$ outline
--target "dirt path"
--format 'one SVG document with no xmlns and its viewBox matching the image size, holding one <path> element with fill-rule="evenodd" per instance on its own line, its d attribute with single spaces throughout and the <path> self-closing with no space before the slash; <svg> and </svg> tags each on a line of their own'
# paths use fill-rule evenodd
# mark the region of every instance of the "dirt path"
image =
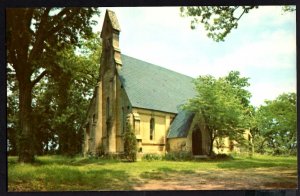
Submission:
<svg viewBox="0 0 300 196">
<path fill-rule="evenodd" d="M 171 174 L 167 174 L 161 179 L 154 180 L 152 179 L 147 180 L 143 179 L 143 182 L 133 188 L 136 190 L 225 190 L 248 189 L 295 189 L 297 186 L 297 173 L 293 170 L 284 170 L 284 172 L 280 172 L 280 170 L 273 171 L 257 168 L 259 169 L 240 170 L 230 171 L 226 170 L 222 170 L 214 171 L 213 173 L 209 171 L 186 174 L 180 174 L 180 175 L 172 173 Z"/>
</svg>

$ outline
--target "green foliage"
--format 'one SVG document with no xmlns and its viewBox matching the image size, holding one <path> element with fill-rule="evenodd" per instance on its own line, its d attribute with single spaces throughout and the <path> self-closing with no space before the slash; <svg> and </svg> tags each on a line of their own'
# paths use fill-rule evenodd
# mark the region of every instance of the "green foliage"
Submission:
<svg viewBox="0 0 300 196">
<path fill-rule="evenodd" d="M 186 152 L 171 152 L 173 153 L 169 153 L 165 154 L 164 160 L 165 158 L 165 160 L 174 161 L 185 161 L 192 160 L 193 158 L 191 154 L 192 153 Z"/>
<path fill-rule="evenodd" d="M 36 154 L 38 155 L 59 153 L 63 154 L 72 155 L 80 153 L 82 144 L 82 124 L 86 117 L 86 109 L 89 103 L 89 99 L 93 94 L 95 84 L 96 86 L 99 70 L 99 64 L 101 45 L 99 37 L 95 34 L 90 40 L 82 40 L 81 53 L 77 53 L 71 48 L 61 51 L 56 60 L 59 62 L 60 70 L 56 75 L 46 75 L 37 83 L 33 89 L 32 104 L 33 113 L 31 123 L 34 124 L 34 138 L 33 140 Z M 13 155 L 17 154 L 16 150 L 18 118 L 18 93 L 17 82 L 15 78 L 15 72 L 10 70 L 10 76 L 8 80 L 9 85 L 7 90 L 12 92 L 8 96 L 8 117 L 9 153 Z"/>
<path fill-rule="evenodd" d="M 232 30 L 238 28 L 238 22 L 243 15 L 243 14 L 248 13 L 251 9 L 259 7 L 257 6 L 200 6 L 196 7 L 181 7 L 180 9 L 181 15 L 186 17 L 189 16 L 193 17 L 191 24 L 191 29 L 195 29 L 196 24 L 201 23 L 203 24 L 206 31 L 208 31 L 207 36 L 215 41 L 219 42 L 220 41 L 224 41 L 224 39 Z"/>
<path fill-rule="evenodd" d="M 228 76 L 225 77 L 225 80 L 229 82 L 235 92 L 234 92 L 236 96 L 237 96 L 241 103 L 244 107 L 249 107 L 250 105 L 250 103 L 251 93 L 247 90 L 245 88 L 250 86 L 250 83 L 248 82 L 249 78 L 241 77 L 239 71 L 230 71 L 228 75 Z"/>
<path fill-rule="evenodd" d="M 18 103 L 17 90 L 18 88 L 17 83 L 14 77 L 15 77 L 15 73 L 14 73 L 13 69 L 8 69 L 7 72 L 7 123 L 7 135 L 8 145 L 7 150 L 9 155 L 17 155 L 17 148 L 18 128 Z"/>
<path fill-rule="evenodd" d="M 162 155 L 154 154 L 145 154 L 144 156 L 143 154 L 142 160 L 150 161 L 159 160 L 163 160 L 163 156 Z"/>
<path fill-rule="evenodd" d="M 124 140 L 124 155 L 127 160 L 133 162 L 137 160 L 137 142 L 135 134 L 134 134 L 130 124 L 129 121 L 130 120 L 127 120 L 126 125 L 126 132 L 125 130 L 123 138 Z"/>
<path fill-rule="evenodd" d="M 7 10 L 6 25 L 8 71 L 9 75 L 8 80 L 13 81 L 13 85 L 9 87 L 13 93 L 11 95 L 12 99 L 8 101 L 10 109 L 14 100 L 18 100 L 18 109 L 14 108 L 12 114 L 17 112 L 19 115 L 10 115 L 8 122 L 14 125 L 12 130 L 17 130 L 20 141 L 29 140 L 23 144 L 19 141 L 20 149 L 20 161 L 26 162 L 26 156 L 32 156 L 38 154 L 48 153 L 55 150 L 59 143 L 59 150 L 68 154 L 75 154 L 81 146 L 77 141 L 81 141 L 82 134 L 80 126 L 83 120 L 85 113 L 84 109 L 88 103 L 87 99 L 92 93 L 92 89 L 98 75 L 96 67 L 99 61 L 96 54 L 99 50 L 95 50 L 95 45 L 89 43 L 99 43 L 92 32 L 92 25 L 97 23 L 91 19 L 94 14 L 99 15 L 97 8 L 13 8 Z M 79 55 L 75 53 L 77 47 L 94 51 L 83 55 Z M 10 135 L 10 139 L 12 146 L 14 143 L 14 137 Z M 29 141 L 30 145 L 24 146 Z M 29 154 L 24 152 L 28 149 Z"/>
<path fill-rule="evenodd" d="M 296 11 L 296 6 L 290 6 L 286 5 L 282 7 L 282 11 L 285 12 L 292 12 Z"/>
<path fill-rule="evenodd" d="M 216 138 L 230 137 L 228 138 L 239 142 L 244 141 L 243 134 L 248 125 L 246 114 L 247 112 L 247 106 L 249 103 L 250 94 L 244 87 L 248 86 L 247 78 L 242 78 L 239 76 L 239 72 L 230 72 L 227 77 L 216 79 L 211 76 L 201 76 L 194 81 L 195 87 L 197 94 L 195 98 L 190 99 L 186 105 L 183 108 L 203 116 L 205 122 L 211 139 L 210 155 L 212 152 L 212 145 Z"/>
<path fill-rule="evenodd" d="M 265 101 L 265 105 L 260 106 L 256 114 L 257 125 L 259 132 L 259 136 L 257 142 L 256 150 L 263 153 L 268 151 L 274 154 L 296 154 L 297 145 L 297 141 L 296 137 L 297 133 L 297 122 L 296 99 L 296 93 L 285 93 L 278 96 L 275 100 L 271 101 L 269 100 Z"/>
<path fill-rule="evenodd" d="M 211 157 L 211 159 L 216 160 L 231 160 L 234 158 L 230 155 L 224 154 L 215 154 L 215 155 Z"/>
<path fill-rule="evenodd" d="M 75 154 L 81 151 L 83 130 L 81 126 L 85 120 L 86 116 L 86 108 L 88 108 L 89 102 L 89 98 L 92 97 L 97 82 L 99 70 L 100 52 L 101 46 L 100 39 L 94 35 L 92 39 L 82 42 L 81 50 L 85 50 L 85 54 L 76 54 L 75 51 L 63 51 L 61 58 L 62 63 L 60 64 L 63 68 L 63 72 L 54 79 L 55 85 L 54 87 L 59 93 L 55 95 L 56 99 L 57 109 L 54 115 L 53 125 L 58 132 L 60 148 L 60 153 L 69 154 Z M 96 50 L 95 48 L 95 44 L 98 44 Z M 92 45 L 89 43 L 95 43 Z"/>
</svg>

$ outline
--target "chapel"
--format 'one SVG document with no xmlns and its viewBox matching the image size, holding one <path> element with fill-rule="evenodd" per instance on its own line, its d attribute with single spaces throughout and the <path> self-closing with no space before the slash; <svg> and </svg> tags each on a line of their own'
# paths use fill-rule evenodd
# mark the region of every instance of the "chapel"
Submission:
<svg viewBox="0 0 300 196">
<path fill-rule="evenodd" d="M 138 147 L 138 153 L 143 154 L 162 154 L 172 152 L 186 152 L 195 155 L 208 155 L 210 148 L 210 137 L 206 130 L 205 123 L 201 117 L 190 112 L 182 110 L 180 106 L 195 96 L 194 86 L 192 82 L 193 78 L 138 59 L 122 54 L 119 45 L 120 26 L 117 19 L 116 15 L 113 11 L 107 10 L 105 14 L 101 35 L 102 41 L 102 50 L 99 79 L 93 97 L 89 106 L 85 126 L 83 149 L 83 154 L 96 154 L 103 150 L 106 154 L 122 154 L 124 150 L 123 134 L 126 128 L 126 122 L 128 118 L 136 136 Z M 214 150 L 215 152 L 226 153 L 234 150 L 234 142 L 226 138 L 225 141 L 225 146 Z"/>
</svg>

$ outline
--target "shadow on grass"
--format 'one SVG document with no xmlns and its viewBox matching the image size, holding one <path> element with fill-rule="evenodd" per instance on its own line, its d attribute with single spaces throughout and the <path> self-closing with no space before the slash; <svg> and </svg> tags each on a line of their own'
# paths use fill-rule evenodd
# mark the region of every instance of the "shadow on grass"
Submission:
<svg viewBox="0 0 300 196">
<path fill-rule="evenodd" d="M 75 167 L 71 168 L 70 166 L 46 165 L 40 166 L 33 172 L 24 173 L 20 173 L 16 171 L 11 178 L 12 178 L 9 182 L 9 191 L 88 191 L 111 190 L 132 190 L 135 184 L 138 183 L 137 179 L 133 179 L 127 172 L 123 170 L 119 170 L 103 169 L 102 168 L 86 170 L 81 170 Z"/>
<path fill-rule="evenodd" d="M 161 168 L 157 168 L 157 170 L 155 170 L 144 172 L 140 174 L 140 177 L 146 179 L 153 179 L 158 180 L 167 179 L 172 176 L 177 176 L 179 177 L 183 175 L 184 174 L 192 174 L 196 173 L 195 171 L 191 170 L 177 170 L 167 167 L 159 167 Z"/>
<path fill-rule="evenodd" d="M 134 185 L 134 184 L 138 183 L 137 180 L 128 175 L 128 173 L 122 170 L 116 170 L 103 169 L 99 170 L 89 170 L 86 174 L 84 185 L 85 186 L 90 186 L 92 190 L 132 190 Z"/>
<path fill-rule="evenodd" d="M 34 164 L 32 165 L 51 165 L 56 164 L 61 165 L 78 166 L 82 166 L 90 164 L 103 165 L 107 164 L 120 162 L 120 161 L 113 159 L 103 159 L 78 157 L 72 157 L 74 158 L 69 157 L 59 156 L 43 156 L 41 157 L 37 157 Z"/>
</svg>

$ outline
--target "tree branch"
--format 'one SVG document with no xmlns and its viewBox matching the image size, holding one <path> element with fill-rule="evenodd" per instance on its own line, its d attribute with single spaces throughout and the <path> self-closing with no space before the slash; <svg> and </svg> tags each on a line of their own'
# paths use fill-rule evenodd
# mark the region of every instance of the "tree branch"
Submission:
<svg viewBox="0 0 300 196">
<path fill-rule="evenodd" d="M 38 52 L 40 53 L 42 50 L 43 43 L 45 35 L 45 31 L 47 30 L 47 21 L 48 15 L 51 9 L 52 8 L 46 8 L 46 9 L 43 14 L 40 22 L 39 27 L 35 34 L 36 36 L 36 38 L 29 56 L 28 62 L 32 62 L 33 58 L 36 58 L 38 55 L 39 57 Z"/>
<path fill-rule="evenodd" d="M 46 69 L 45 71 L 42 72 L 36 79 L 31 82 L 32 87 L 42 79 L 47 73 Z"/>
<path fill-rule="evenodd" d="M 246 11 L 245 9 L 244 9 L 240 16 L 237 18 L 237 21 L 241 20 L 240 19 Z"/>
<path fill-rule="evenodd" d="M 30 55 L 29 61 L 32 61 L 34 57 L 35 58 L 40 56 L 39 53 L 41 53 L 43 48 L 44 44 L 43 42 L 65 27 L 65 26 L 68 22 L 68 21 L 72 20 L 74 15 L 78 14 L 78 10 L 72 12 L 56 24 L 52 22 L 51 23 L 47 23 L 47 21 L 48 15 L 51 9 L 52 8 L 47 8 L 44 13 L 42 17 L 38 31 L 36 32 L 37 38 L 33 46 L 33 48 Z M 53 21 L 55 21 L 54 22 L 58 20 L 58 16 L 60 16 L 60 18 L 70 10 L 70 8 L 65 8 L 59 13 L 55 17 Z M 48 28 L 50 28 L 51 27 L 50 31 Z"/>
<path fill-rule="evenodd" d="M 69 21 L 73 19 L 73 16 L 77 14 L 79 11 L 77 8 L 76 10 L 72 12 L 60 21 L 57 25 L 52 27 L 47 33 L 46 37 L 47 37 L 54 34 L 54 33 L 58 32 L 65 27 L 66 23 L 67 25 Z"/>
</svg>

